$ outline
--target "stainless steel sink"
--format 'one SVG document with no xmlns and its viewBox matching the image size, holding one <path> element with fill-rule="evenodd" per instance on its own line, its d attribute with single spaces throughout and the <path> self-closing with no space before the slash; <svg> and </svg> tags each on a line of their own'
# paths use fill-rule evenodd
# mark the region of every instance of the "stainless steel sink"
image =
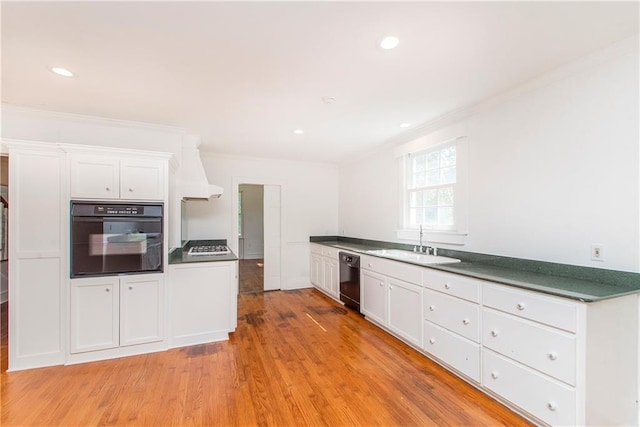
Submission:
<svg viewBox="0 0 640 427">
<path fill-rule="evenodd" d="M 407 261 L 415 263 L 429 265 L 434 264 L 456 263 L 461 261 L 458 259 L 440 256 L 431 255 L 396 249 L 381 249 L 379 250 L 368 250 L 366 253 L 392 259 Z"/>
</svg>

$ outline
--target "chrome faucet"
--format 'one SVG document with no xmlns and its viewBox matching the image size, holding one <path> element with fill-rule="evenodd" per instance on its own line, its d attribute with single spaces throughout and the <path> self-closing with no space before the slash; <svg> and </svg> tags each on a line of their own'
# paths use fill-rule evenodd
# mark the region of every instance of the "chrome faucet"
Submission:
<svg viewBox="0 0 640 427">
<path fill-rule="evenodd" d="M 422 243 L 423 237 L 423 228 L 421 223 L 419 226 L 419 245 L 418 252 L 422 253 L 423 251 L 423 241 Z"/>
<path fill-rule="evenodd" d="M 419 246 L 417 250 L 420 253 L 425 253 L 429 255 L 432 255 L 437 256 L 437 248 L 426 245 L 428 246 L 423 246 L 423 233 L 424 235 L 422 223 L 419 226 Z M 414 252 L 416 249 L 414 246 Z"/>
</svg>

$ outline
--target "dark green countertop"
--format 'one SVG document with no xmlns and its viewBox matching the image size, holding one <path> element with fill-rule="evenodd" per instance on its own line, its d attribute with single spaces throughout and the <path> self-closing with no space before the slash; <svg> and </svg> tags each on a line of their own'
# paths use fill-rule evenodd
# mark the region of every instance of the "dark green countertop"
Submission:
<svg viewBox="0 0 640 427">
<path fill-rule="evenodd" d="M 169 253 L 169 265 L 192 263 L 214 262 L 229 261 L 237 261 L 238 259 L 232 251 L 228 254 L 221 255 L 201 256 L 203 255 L 196 256 L 188 255 L 188 251 L 192 246 L 201 245 L 225 245 L 227 244 L 226 240 L 190 240 L 181 248 L 176 248 Z"/>
<path fill-rule="evenodd" d="M 367 251 L 377 249 L 398 249 L 411 250 L 413 246 L 396 243 L 332 236 L 312 236 L 311 242 L 392 260 L 490 281 L 529 290 L 586 302 L 593 302 L 633 294 L 640 292 L 640 274 L 636 273 L 592 268 L 506 257 L 442 249 L 438 249 L 438 255 L 460 259 L 460 263 L 433 265 L 418 264 L 368 253 Z"/>
</svg>

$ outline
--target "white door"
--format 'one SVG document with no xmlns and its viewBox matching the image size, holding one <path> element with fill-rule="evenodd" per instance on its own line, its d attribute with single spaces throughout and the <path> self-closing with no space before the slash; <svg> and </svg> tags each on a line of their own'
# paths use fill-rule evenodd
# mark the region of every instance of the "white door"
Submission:
<svg viewBox="0 0 640 427">
<path fill-rule="evenodd" d="M 123 346 L 160 341 L 164 340 L 164 276 L 159 274 L 141 275 L 122 276 L 120 280 L 120 345 Z"/>
<path fill-rule="evenodd" d="M 70 342 L 70 353 L 77 353 L 118 347 L 119 341 L 119 296 L 118 277 L 78 279 L 71 280 L 71 298 L 70 323 L 71 327 Z"/>
<path fill-rule="evenodd" d="M 264 185 L 264 262 L 264 291 L 281 289 L 281 187 L 277 185 Z"/>
</svg>

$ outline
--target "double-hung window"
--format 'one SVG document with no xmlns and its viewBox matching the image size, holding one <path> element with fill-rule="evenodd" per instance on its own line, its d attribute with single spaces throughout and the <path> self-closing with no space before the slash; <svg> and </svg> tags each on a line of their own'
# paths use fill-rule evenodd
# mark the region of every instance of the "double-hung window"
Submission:
<svg viewBox="0 0 640 427">
<path fill-rule="evenodd" d="M 466 181 L 467 177 L 466 162 L 466 138 L 453 138 L 446 142 L 435 145 L 413 147 L 412 152 L 403 154 L 403 194 L 402 201 L 403 225 L 398 234 L 400 238 L 415 239 L 413 233 L 421 226 L 429 235 L 428 240 L 449 243 L 462 243 L 466 232 Z"/>
<path fill-rule="evenodd" d="M 454 231 L 456 227 L 455 214 L 455 208 L 457 173 L 456 143 L 410 155 L 407 159 L 408 166 L 407 181 L 407 224 L 411 229 L 422 225 L 425 229 Z"/>
</svg>

